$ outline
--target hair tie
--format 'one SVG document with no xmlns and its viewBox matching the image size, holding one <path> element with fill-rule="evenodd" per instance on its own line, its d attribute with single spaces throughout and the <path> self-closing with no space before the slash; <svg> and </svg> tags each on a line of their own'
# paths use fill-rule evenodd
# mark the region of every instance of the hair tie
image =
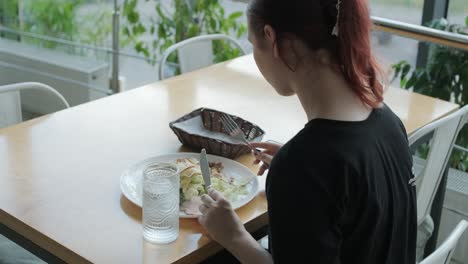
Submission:
<svg viewBox="0 0 468 264">
<path fill-rule="evenodd" d="M 340 10 L 341 0 L 338 0 L 336 5 L 337 13 L 336 23 L 333 28 L 332 32 L 332 36 L 333 35 L 338 37 L 339 31 L 339 24 Z"/>
</svg>

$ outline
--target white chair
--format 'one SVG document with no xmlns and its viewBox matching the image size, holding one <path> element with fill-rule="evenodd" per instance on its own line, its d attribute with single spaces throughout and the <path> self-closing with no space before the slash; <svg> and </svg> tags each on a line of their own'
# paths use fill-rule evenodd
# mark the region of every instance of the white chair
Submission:
<svg viewBox="0 0 468 264">
<path fill-rule="evenodd" d="M 239 49 L 242 55 L 246 54 L 246 52 L 237 40 L 227 35 L 221 34 L 210 34 L 208 35 L 204 35 L 198 36 L 184 40 L 175 44 L 170 47 L 162 54 L 159 66 L 159 79 L 161 80 L 165 79 L 165 70 L 168 57 L 174 52 L 177 52 L 181 74 L 212 65 L 214 57 L 213 52 L 212 41 L 217 40 L 227 41 Z"/>
<path fill-rule="evenodd" d="M 424 259 L 418 264 L 448 264 L 457 245 L 459 239 L 462 235 L 468 226 L 468 221 L 462 220 L 451 233 L 445 241 L 431 254 Z"/>
<path fill-rule="evenodd" d="M 50 96 L 57 98 L 57 102 L 59 102 L 63 108 L 68 108 L 69 104 L 65 98 L 61 94 L 51 87 L 47 85 L 41 83 L 33 82 L 25 82 L 23 83 L 19 83 L 11 84 L 0 86 L 0 128 L 22 122 L 21 105 L 19 92 L 22 90 L 38 90 L 45 93 L 45 95 Z"/>
<path fill-rule="evenodd" d="M 430 216 L 430 210 L 440 182 L 449 159 L 458 133 L 465 123 L 468 116 L 468 105 L 453 113 L 429 124 L 416 131 L 408 137 L 410 146 L 414 145 L 417 141 L 431 133 L 434 133 L 431 141 L 429 153 L 426 161 L 421 164 L 420 159 L 414 157 L 415 178 L 417 193 L 417 216 L 418 230 L 417 255 L 417 260 L 421 260 L 423 256 L 425 246 L 428 240 L 431 236 L 434 228 L 432 220 Z M 416 169 L 419 167 L 424 167 L 421 169 Z"/>
<path fill-rule="evenodd" d="M 416 141 L 429 134 L 434 132 L 425 166 L 420 173 L 416 173 L 415 178 L 417 189 L 417 201 L 418 211 L 417 215 L 418 225 L 422 223 L 427 215 L 429 215 L 431 206 L 446 165 L 447 165 L 456 137 L 468 116 L 468 105 L 453 113 L 429 124 L 419 129 L 408 137 L 409 145 L 412 146 Z"/>
</svg>

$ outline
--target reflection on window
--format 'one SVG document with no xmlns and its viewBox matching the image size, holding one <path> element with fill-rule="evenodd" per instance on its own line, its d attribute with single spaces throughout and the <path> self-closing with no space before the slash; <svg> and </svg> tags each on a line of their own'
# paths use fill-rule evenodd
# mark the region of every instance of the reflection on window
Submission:
<svg viewBox="0 0 468 264">
<path fill-rule="evenodd" d="M 381 63 L 385 70 L 390 70 L 393 64 L 403 60 L 415 66 L 416 61 L 418 46 L 418 41 L 411 39 L 398 36 L 383 32 L 373 32 L 372 36 L 373 44 L 373 49 L 380 63 Z"/>
<path fill-rule="evenodd" d="M 450 22 L 456 24 L 466 24 L 468 27 L 468 4 L 467 0 L 450 0 L 449 4 L 448 15 L 447 17 Z"/>
<path fill-rule="evenodd" d="M 56 41 L 44 40 L 49 37 L 72 42 L 97 46 L 110 46 L 111 23 L 112 7 L 109 0 L 76 0 L 72 1 L 54 0 L 9 0 L 0 2 L 0 23 L 10 29 L 33 34 L 40 37 L 21 36 L 17 38 L 22 42 L 50 49 L 58 49 L 72 54 L 87 55 L 98 57 L 98 53 L 62 44 Z M 2 37 L 6 37 L 4 33 Z"/>
<path fill-rule="evenodd" d="M 369 0 L 370 7 L 372 15 L 400 21 L 415 24 L 420 24 L 421 22 L 424 2 L 424 0 Z M 458 0 L 462 2 L 467 0 Z"/>
</svg>

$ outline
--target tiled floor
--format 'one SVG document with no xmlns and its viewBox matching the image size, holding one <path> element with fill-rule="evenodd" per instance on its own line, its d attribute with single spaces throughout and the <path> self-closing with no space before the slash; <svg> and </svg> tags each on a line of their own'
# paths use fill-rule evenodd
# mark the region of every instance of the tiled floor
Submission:
<svg viewBox="0 0 468 264">
<path fill-rule="evenodd" d="M 45 262 L 35 256 L 13 242 L 9 240 L 4 236 L 0 235 L 0 264 L 45 264 Z"/>
</svg>

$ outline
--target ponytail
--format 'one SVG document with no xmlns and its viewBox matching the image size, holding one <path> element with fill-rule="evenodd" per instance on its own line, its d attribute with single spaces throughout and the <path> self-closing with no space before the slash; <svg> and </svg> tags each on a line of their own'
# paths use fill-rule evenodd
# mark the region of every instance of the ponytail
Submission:
<svg viewBox="0 0 468 264">
<path fill-rule="evenodd" d="M 341 0 L 341 8 L 338 19 L 338 46 L 337 50 L 342 72 L 346 80 L 350 83 L 353 90 L 363 103 L 375 108 L 379 106 L 383 100 L 383 86 L 380 80 L 382 80 L 384 75 L 381 69 L 372 53 L 370 38 L 371 26 L 371 22 L 366 0 Z"/>
</svg>

